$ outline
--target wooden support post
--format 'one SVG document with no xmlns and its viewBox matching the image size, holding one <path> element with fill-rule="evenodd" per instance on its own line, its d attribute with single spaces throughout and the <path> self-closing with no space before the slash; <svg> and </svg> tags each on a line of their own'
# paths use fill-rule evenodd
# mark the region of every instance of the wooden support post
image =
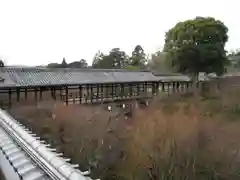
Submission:
<svg viewBox="0 0 240 180">
<path fill-rule="evenodd" d="M 27 94 L 27 88 L 25 88 L 25 100 L 27 100 L 27 96 L 28 92 Z"/>
<path fill-rule="evenodd" d="M 182 92 L 185 92 L 185 82 L 182 82 Z"/>
<path fill-rule="evenodd" d="M 162 84 L 162 92 L 165 92 L 165 83 L 164 82 L 160 83 Z"/>
<path fill-rule="evenodd" d="M 120 96 L 122 100 L 124 97 L 124 84 L 120 84 Z"/>
<path fill-rule="evenodd" d="M 139 92 L 138 93 L 140 97 L 142 95 L 141 91 L 142 89 L 142 85 L 144 84 L 140 83 L 139 84 L 139 88 L 138 86 Z"/>
<path fill-rule="evenodd" d="M 143 87 L 144 85 L 143 89 L 144 87 L 144 93 L 147 98 L 148 94 L 148 83 L 146 82 L 145 81 Z"/>
<path fill-rule="evenodd" d="M 53 99 L 56 100 L 56 87 L 54 87 L 53 90 Z"/>
<path fill-rule="evenodd" d="M 12 100 L 12 90 L 10 88 L 8 92 L 9 96 L 8 102 L 9 101 L 8 103 L 9 105 L 9 108 L 11 108 Z"/>
<path fill-rule="evenodd" d="M 119 99 L 120 94 L 119 96 L 119 90 L 118 92 L 119 88 L 120 85 L 119 84 L 115 84 L 114 88 L 114 92 L 116 99 Z"/>
<path fill-rule="evenodd" d="M 186 90 L 188 93 L 189 89 L 189 82 L 186 82 Z"/>
<path fill-rule="evenodd" d="M 139 98 L 140 94 L 140 88 L 139 83 L 135 84 L 137 85 L 137 95 Z"/>
<path fill-rule="evenodd" d="M 176 83 L 176 89 L 178 93 L 179 91 L 179 82 Z"/>
<path fill-rule="evenodd" d="M 34 88 L 34 93 L 35 101 L 39 100 L 37 98 L 37 88 Z"/>
<path fill-rule="evenodd" d="M 133 91 L 133 87 L 131 83 L 129 85 L 128 83 L 129 89 L 130 99 L 132 99 Z"/>
<path fill-rule="evenodd" d="M 152 95 L 155 95 L 155 84 L 156 83 L 152 82 Z"/>
<path fill-rule="evenodd" d="M 42 96 L 43 88 L 40 87 L 40 100 L 42 100 Z"/>
<path fill-rule="evenodd" d="M 60 87 L 60 100 L 63 100 L 62 95 L 62 87 Z"/>
<path fill-rule="evenodd" d="M 120 84 L 116 84 L 115 88 L 115 92 L 117 99 L 120 99 L 120 91 L 121 87 L 120 89 Z"/>
<path fill-rule="evenodd" d="M 187 82 L 184 82 L 184 92 L 187 92 Z"/>
<path fill-rule="evenodd" d="M 66 98 L 65 102 L 67 106 L 68 104 L 68 86 L 66 86 L 65 89 L 65 97 L 66 95 L 65 100 Z"/>
<path fill-rule="evenodd" d="M 20 98 L 20 88 L 18 87 L 16 88 L 17 96 L 17 102 L 19 102 Z"/>
<path fill-rule="evenodd" d="M 100 91 L 99 86 L 101 85 L 97 84 L 97 95 L 96 99 L 98 100 L 96 100 L 98 103 L 99 99 L 99 89 Z"/>
<path fill-rule="evenodd" d="M 175 91 L 176 86 L 175 88 L 175 82 L 172 82 L 172 91 L 174 94 Z"/>
<path fill-rule="evenodd" d="M 79 89 L 79 104 L 82 104 L 82 86 L 80 84 Z"/>
<path fill-rule="evenodd" d="M 114 88 L 115 84 L 111 84 L 111 97 L 113 101 L 115 98 L 114 92 Z"/>
<path fill-rule="evenodd" d="M 93 97 L 94 99 L 93 95 L 94 97 L 93 90 L 93 85 L 91 83 L 90 88 L 91 99 L 91 103 L 93 103 Z"/>
<path fill-rule="evenodd" d="M 85 102 L 87 105 L 89 98 L 89 85 L 87 83 L 86 88 L 86 93 Z"/>
<path fill-rule="evenodd" d="M 107 83 L 105 86 L 106 98 L 110 97 L 109 96 L 109 85 Z"/>
<path fill-rule="evenodd" d="M 101 102 L 103 102 L 104 98 L 104 84 L 100 84 L 100 88 L 101 98 Z"/>
<path fill-rule="evenodd" d="M 52 99 L 53 97 L 53 88 L 50 88 L 51 94 Z"/>
<path fill-rule="evenodd" d="M 170 94 L 170 82 L 167 82 L 167 91 L 169 97 Z"/>
<path fill-rule="evenodd" d="M 159 95 L 159 89 L 160 83 L 158 82 L 156 82 L 156 94 Z"/>
</svg>

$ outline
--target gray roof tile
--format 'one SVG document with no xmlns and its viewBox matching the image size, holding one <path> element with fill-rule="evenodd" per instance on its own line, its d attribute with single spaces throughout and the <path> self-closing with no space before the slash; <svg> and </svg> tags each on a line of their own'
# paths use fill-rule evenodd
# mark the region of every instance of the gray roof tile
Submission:
<svg viewBox="0 0 240 180">
<path fill-rule="evenodd" d="M 58 69 L 36 68 L 9 68 L 5 67 L 0 69 L 0 77 L 6 79 L 2 86 L 36 86 L 55 85 L 59 85 L 84 84 L 107 83 L 135 82 L 152 81 L 158 81 L 158 78 L 151 73 L 153 72 L 147 71 L 139 71 L 117 70 L 85 69 Z M 0 86 L 1 88 L 1 83 Z"/>
</svg>

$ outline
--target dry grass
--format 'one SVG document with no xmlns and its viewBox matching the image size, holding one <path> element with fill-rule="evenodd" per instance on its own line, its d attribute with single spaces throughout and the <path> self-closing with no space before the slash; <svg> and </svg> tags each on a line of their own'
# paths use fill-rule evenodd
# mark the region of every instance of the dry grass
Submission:
<svg viewBox="0 0 240 180">
<path fill-rule="evenodd" d="M 240 161 L 239 163 L 240 131 L 240 112 L 239 99 L 237 95 L 240 91 L 239 89 L 232 89 L 228 90 L 224 89 L 217 96 L 206 96 L 199 100 L 199 105 L 196 112 L 195 106 L 192 105 L 192 98 L 183 96 L 166 98 L 160 102 L 153 102 L 148 108 L 135 110 L 133 119 L 125 120 L 120 110 L 115 111 L 110 113 L 100 106 L 88 106 L 72 105 L 67 107 L 59 103 L 46 103 L 51 105 L 47 106 L 43 104 L 40 106 L 20 106 L 12 110 L 12 113 L 24 124 L 30 127 L 38 134 L 49 142 L 60 151 L 64 152 L 66 156 L 71 158 L 73 163 L 79 163 L 82 171 L 91 167 L 92 171 L 92 176 L 106 180 L 110 179 L 129 180 L 198 180 L 239 179 Z"/>
</svg>

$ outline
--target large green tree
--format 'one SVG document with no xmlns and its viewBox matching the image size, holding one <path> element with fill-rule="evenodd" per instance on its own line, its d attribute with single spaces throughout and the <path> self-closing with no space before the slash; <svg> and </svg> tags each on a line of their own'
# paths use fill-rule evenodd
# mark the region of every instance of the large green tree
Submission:
<svg viewBox="0 0 240 180">
<path fill-rule="evenodd" d="M 237 50 L 229 52 L 228 57 L 229 61 L 229 65 L 228 68 L 231 69 L 231 67 L 234 68 L 239 69 L 240 67 L 240 51 L 238 48 Z"/>
<path fill-rule="evenodd" d="M 152 54 L 150 60 L 148 62 L 148 67 L 152 70 L 160 72 L 166 72 L 170 71 L 167 59 L 166 58 L 166 54 L 167 56 L 166 52 L 158 51 L 156 53 Z"/>
<path fill-rule="evenodd" d="M 146 54 L 145 54 L 144 50 L 141 45 L 137 45 L 134 49 L 132 53 L 132 55 L 130 59 L 130 64 L 135 67 L 144 67 L 146 62 L 147 62 L 146 58 Z"/>
<path fill-rule="evenodd" d="M 61 64 L 55 63 L 51 63 L 46 66 L 49 68 L 77 68 L 81 69 L 82 68 L 87 68 L 88 66 L 87 61 L 84 59 L 79 60 L 81 61 L 75 61 L 68 64 L 67 63 L 65 59 L 64 57 Z"/>
<path fill-rule="evenodd" d="M 1 59 L 0 62 L 0 67 L 4 67 L 4 63 Z"/>
<path fill-rule="evenodd" d="M 101 68 L 101 66 L 104 66 L 103 61 L 102 62 L 104 55 L 102 52 L 98 51 L 95 55 L 92 62 L 92 68 Z"/>
<path fill-rule="evenodd" d="M 76 61 L 72 62 L 67 65 L 68 68 L 79 68 L 80 69 L 89 67 L 88 66 L 88 64 L 86 60 L 84 59 L 79 60 L 81 61 Z"/>
<path fill-rule="evenodd" d="M 120 50 L 120 48 L 113 48 L 109 53 L 108 55 L 104 55 L 103 53 L 99 52 L 96 54 L 93 60 L 92 67 L 94 68 L 111 69 L 121 69 L 125 67 L 128 63 L 128 57 L 125 52 Z"/>
<path fill-rule="evenodd" d="M 114 48 L 110 51 L 109 56 L 109 58 L 112 59 L 112 67 L 116 69 L 121 69 L 123 68 L 129 63 L 128 60 L 129 59 L 127 55 L 124 51 L 120 50 L 120 48 Z"/>
<path fill-rule="evenodd" d="M 167 54 L 167 60 L 171 62 L 173 69 L 178 72 L 190 74 L 194 79 L 196 83 L 197 79 L 200 72 L 211 73 L 215 73 L 218 75 L 224 74 L 224 68 L 227 62 L 227 58 L 225 49 L 225 45 L 228 39 L 228 34 L 227 36 L 228 28 L 224 24 L 224 23 L 211 17 L 197 17 L 193 19 L 178 23 L 166 33 L 164 50 Z"/>
</svg>

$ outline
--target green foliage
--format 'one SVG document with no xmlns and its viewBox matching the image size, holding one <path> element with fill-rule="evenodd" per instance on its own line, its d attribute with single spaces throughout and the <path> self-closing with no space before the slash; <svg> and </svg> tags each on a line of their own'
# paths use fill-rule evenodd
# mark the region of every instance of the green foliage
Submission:
<svg viewBox="0 0 240 180">
<path fill-rule="evenodd" d="M 138 68 L 138 67 L 130 65 L 127 65 L 125 68 L 125 69 L 130 70 L 137 70 Z"/>
<path fill-rule="evenodd" d="M 111 60 L 112 58 L 112 66 L 115 68 L 119 68 L 117 69 L 123 68 L 129 63 L 129 61 L 128 63 L 129 59 L 126 53 L 125 52 L 120 50 L 120 48 L 114 48 L 110 51 L 109 56 Z"/>
<path fill-rule="evenodd" d="M 238 50 L 231 52 L 228 54 L 229 63 L 228 65 L 228 69 L 230 69 L 234 68 L 239 69 L 240 67 L 240 51 L 238 48 Z"/>
<path fill-rule="evenodd" d="M 60 64 L 56 63 L 51 63 L 46 66 L 49 68 L 60 68 L 62 66 Z"/>
<path fill-rule="evenodd" d="M 92 64 L 92 68 L 99 68 L 107 66 L 106 60 L 103 60 L 104 56 L 105 55 L 101 52 L 99 51 L 95 54 Z"/>
<path fill-rule="evenodd" d="M 75 61 L 71 63 L 67 64 L 66 60 L 65 59 L 64 57 L 63 60 L 61 64 L 55 63 L 51 63 L 46 66 L 49 68 L 87 68 L 88 66 L 87 62 L 85 61 L 87 60 L 82 59 L 79 61 Z"/>
<path fill-rule="evenodd" d="M 146 57 L 146 55 L 143 49 L 140 45 L 137 45 L 134 49 L 132 53 L 132 55 L 130 59 L 130 63 L 132 66 L 139 67 L 144 67 L 146 62 L 147 62 Z"/>
<path fill-rule="evenodd" d="M 81 59 L 80 61 L 75 61 L 71 63 L 69 63 L 67 67 L 72 68 L 87 68 L 88 66 L 88 64 L 85 59 Z"/>
<path fill-rule="evenodd" d="M 166 61 L 166 53 L 161 51 L 159 51 L 151 55 L 151 58 L 149 62 L 148 63 L 148 67 L 153 70 L 156 71 L 165 72 L 170 71 L 170 65 L 167 63 L 170 61 Z"/>
<path fill-rule="evenodd" d="M 125 67 L 128 63 L 129 59 L 125 52 L 120 50 L 120 48 L 113 48 L 109 53 L 108 55 L 104 55 L 103 53 L 99 52 L 95 55 L 92 65 L 93 68 L 110 69 L 121 69 Z"/>
<path fill-rule="evenodd" d="M 0 67 L 4 67 L 4 64 L 2 60 L 0 60 Z"/>
<path fill-rule="evenodd" d="M 171 63 L 174 70 L 178 72 L 186 73 L 191 74 L 196 76 L 199 72 L 214 73 L 220 75 L 224 73 L 224 68 L 227 62 L 226 52 L 224 48 L 228 38 L 227 31 L 228 33 L 228 28 L 220 21 L 210 17 L 205 18 L 201 17 L 197 17 L 197 18 L 178 23 L 171 29 L 166 33 L 164 51 L 167 52 L 167 58 Z"/>
<path fill-rule="evenodd" d="M 140 45 L 137 45 L 134 49 L 132 53 L 132 56 L 130 57 L 123 51 L 118 48 L 114 48 L 106 55 L 101 52 L 96 53 L 96 54 L 93 60 L 92 67 L 92 68 L 111 69 L 127 69 L 131 70 L 142 69 L 146 67 L 145 65 L 146 63 L 147 62 L 145 53 L 143 49 Z"/>
</svg>

